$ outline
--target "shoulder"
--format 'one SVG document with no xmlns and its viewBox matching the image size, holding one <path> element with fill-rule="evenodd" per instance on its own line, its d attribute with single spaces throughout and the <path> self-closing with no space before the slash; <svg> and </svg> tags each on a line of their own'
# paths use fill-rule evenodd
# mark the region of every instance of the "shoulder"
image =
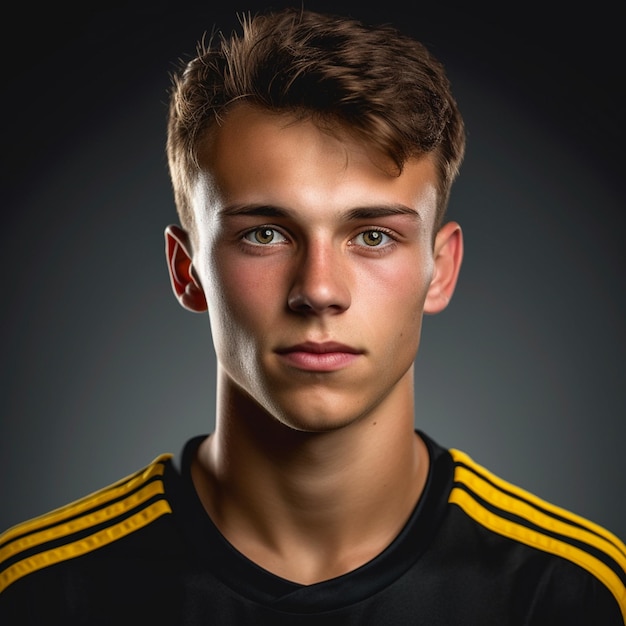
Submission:
<svg viewBox="0 0 626 626">
<path fill-rule="evenodd" d="M 20 579 L 71 559 L 87 556 L 136 533 L 172 510 L 165 496 L 164 474 L 173 456 L 165 453 L 140 470 L 106 487 L 56 510 L 16 525 L 0 535 L 0 593 Z"/>
<path fill-rule="evenodd" d="M 566 571 L 571 579 L 598 582 L 611 592 L 626 617 L 626 547 L 620 539 L 602 526 L 546 501 L 500 478 L 471 459 L 467 454 L 455 449 L 450 449 L 453 465 L 453 479 L 448 502 L 462 511 L 465 517 L 487 532 L 487 536 L 505 538 L 509 547 L 522 546 L 529 549 L 516 549 L 516 555 L 524 551 L 525 557 L 544 561 L 550 569 L 563 575 Z"/>
</svg>

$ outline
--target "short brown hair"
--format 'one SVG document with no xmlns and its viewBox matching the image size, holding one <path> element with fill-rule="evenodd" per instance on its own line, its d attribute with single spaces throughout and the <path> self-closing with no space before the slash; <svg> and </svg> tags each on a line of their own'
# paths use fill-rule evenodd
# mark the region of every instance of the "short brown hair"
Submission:
<svg viewBox="0 0 626 626">
<path fill-rule="evenodd" d="M 190 202 L 190 190 L 200 167 L 197 154 L 198 145 L 234 103 L 244 102 L 276 112 L 284 111 L 311 118 L 323 125 L 340 125 L 390 158 L 401 173 L 405 160 L 432 152 L 439 171 L 437 225 L 441 223 L 447 207 L 451 186 L 458 173 L 465 149 L 464 125 L 442 64 L 419 42 L 388 25 L 371 26 L 354 19 L 296 9 L 284 10 L 240 18 L 241 33 L 226 37 L 221 33 L 198 45 L 197 55 L 173 74 L 168 126 L 167 153 L 177 209 L 182 226 L 189 230 L 193 228 L 193 215 Z"/>
</svg>

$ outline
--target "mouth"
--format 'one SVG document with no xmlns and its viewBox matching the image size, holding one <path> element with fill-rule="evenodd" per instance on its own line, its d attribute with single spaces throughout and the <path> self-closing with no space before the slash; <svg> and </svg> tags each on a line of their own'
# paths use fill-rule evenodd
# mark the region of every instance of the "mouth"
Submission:
<svg viewBox="0 0 626 626">
<path fill-rule="evenodd" d="M 276 350 L 277 355 L 288 365 L 299 370 L 318 372 L 330 372 L 342 369 L 350 365 L 362 355 L 363 351 L 347 345 L 335 342 L 305 342 Z"/>
</svg>

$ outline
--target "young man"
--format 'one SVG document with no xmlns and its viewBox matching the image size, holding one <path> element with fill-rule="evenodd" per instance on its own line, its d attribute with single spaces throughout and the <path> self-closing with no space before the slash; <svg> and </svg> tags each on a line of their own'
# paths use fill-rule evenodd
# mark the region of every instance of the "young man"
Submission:
<svg viewBox="0 0 626 626">
<path fill-rule="evenodd" d="M 422 316 L 444 310 L 453 294 L 463 254 L 462 228 L 445 217 L 446 204 L 464 152 L 463 124 L 442 66 L 418 43 L 386 27 L 372 28 L 347 19 L 289 10 L 244 21 L 242 34 L 212 41 L 174 78 L 167 147 L 180 224 L 166 228 L 166 253 L 173 291 L 183 307 L 195 312 L 208 311 L 218 363 L 216 431 L 189 441 L 178 460 L 165 454 L 139 472 L 77 502 L 8 530 L 0 539 L 0 619 L 3 624 L 427 624 L 431 626 L 457 624 L 623 624 L 626 611 L 626 546 L 611 533 L 497 478 L 458 450 L 446 450 L 414 428 L 413 363 L 418 350 Z"/>
</svg>

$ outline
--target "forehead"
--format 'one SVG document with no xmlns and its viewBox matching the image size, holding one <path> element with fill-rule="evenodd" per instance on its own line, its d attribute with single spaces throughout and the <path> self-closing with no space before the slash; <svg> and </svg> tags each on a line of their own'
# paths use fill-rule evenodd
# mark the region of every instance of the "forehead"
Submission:
<svg viewBox="0 0 626 626">
<path fill-rule="evenodd" d="M 434 214 L 436 206 L 436 168 L 430 158 L 410 159 L 400 174 L 392 161 L 370 146 L 350 135 L 348 131 L 340 126 L 322 129 L 310 119 L 300 119 L 291 114 L 270 112 L 247 105 L 239 105 L 230 111 L 200 147 L 199 160 L 201 167 L 200 184 L 204 189 L 202 206 L 207 209 L 207 191 L 212 205 L 267 204 L 294 209 L 342 212 L 358 206 L 377 204 L 403 204 L 420 208 Z"/>
</svg>

